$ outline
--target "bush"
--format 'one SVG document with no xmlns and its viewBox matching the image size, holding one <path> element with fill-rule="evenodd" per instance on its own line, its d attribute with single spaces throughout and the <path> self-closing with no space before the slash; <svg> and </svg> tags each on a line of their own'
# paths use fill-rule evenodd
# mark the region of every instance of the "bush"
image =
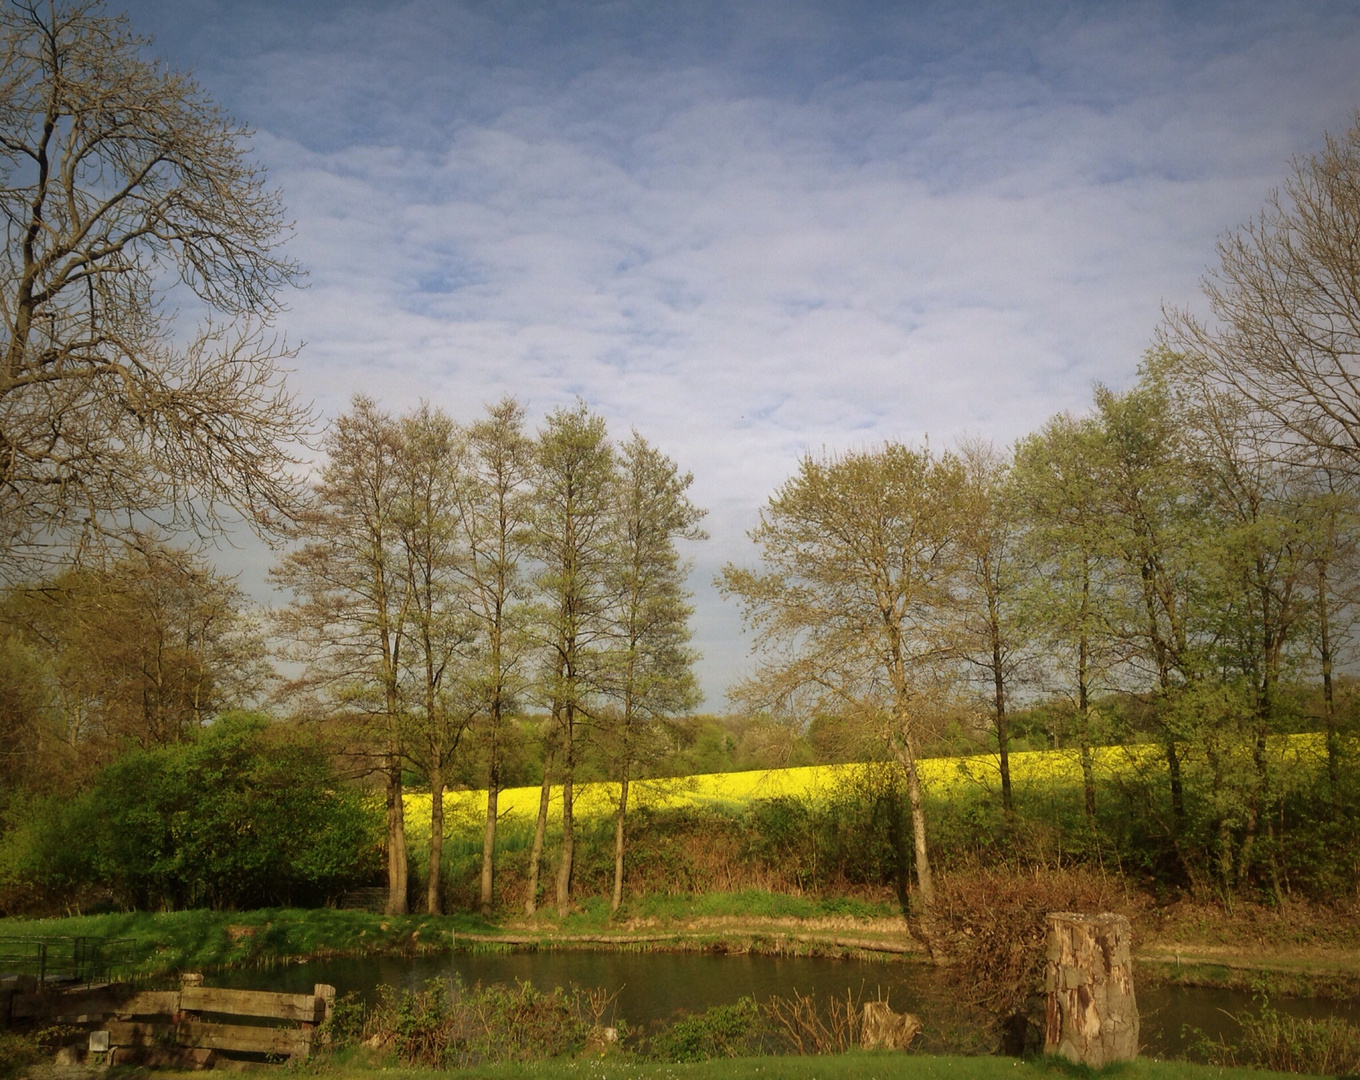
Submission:
<svg viewBox="0 0 1360 1080">
<path fill-rule="evenodd" d="M 557 988 L 547 995 L 526 982 L 511 988 L 495 985 L 468 989 L 456 981 L 432 980 L 418 992 L 382 986 L 380 1001 L 368 1015 L 363 1027 L 364 1038 L 393 1050 L 402 1065 L 435 1068 L 465 1067 L 488 1062 L 526 1061 L 556 1058 L 581 1050 L 613 1000 L 601 991 Z"/>
<path fill-rule="evenodd" d="M 48 1056 L 41 1044 L 38 1037 L 0 1030 L 0 1080 L 13 1080 L 19 1076 L 27 1066 L 38 1063 Z"/>
<path fill-rule="evenodd" d="M 761 1008 L 749 995 L 730 1005 L 713 1006 L 703 1013 L 678 1020 L 651 1039 L 652 1056 L 671 1062 L 693 1062 L 713 1059 L 751 1056 L 762 1052 L 768 1034 Z"/>
<path fill-rule="evenodd" d="M 1353 1075 L 1360 1071 L 1360 1028 L 1338 1017 L 1319 1019 L 1300 1019 L 1280 1014 L 1263 999 L 1258 1015 L 1238 1014 L 1234 1018 L 1241 1027 L 1241 1038 L 1231 1045 L 1221 1041 L 1202 1040 L 1199 1047 L 1213 1064 L 1250 1067 L 1282 1072 L 1291 1072 L 1321 1075 Z"/>
<path fill-rule="evenodd" d="M 0 880 L 12 891 L 25 891 L 33 901 L 66 902 L 103 893 L 105 901 L 136 908 L 303 906 L 320 903 L 380 873 L 381 822 L 356 791 L 341 785 L 325 753 L 292 731 L 247 714 L 222 718 L 193 743 L 125 754 L 102 769 L 90 790 L 71 800 L 55 798 L 25 806 L 0 847 Z"/>
</svg>

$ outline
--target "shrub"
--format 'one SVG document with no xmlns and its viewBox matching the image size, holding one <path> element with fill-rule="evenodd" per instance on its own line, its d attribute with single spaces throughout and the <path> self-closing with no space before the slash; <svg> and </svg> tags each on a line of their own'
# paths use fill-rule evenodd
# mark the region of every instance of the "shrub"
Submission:
<svg viewBox="0 0 1360 1080">
<path fill-rule="evenodd" d="M 701 1014 L 680 1018 L 651 1039 L 652 1056 L 671 1062 L 693 1062 L 713 1059 L 751 1056 L 762 1051 L 768 1032 L 761 1009 L 754 999 L 747 996 L 730 1005 L 713 1006 Z"/>
<path fill-rule="evenodd" d="M 1252 1067 L 1276 1071 L 1324 1075 L 1353 1075 L 1360 1071 L 1360 1027 L 1340 1018 L 1302 1019 L 1280 1014 L 1263 998 L 1258 1014 L 1237 1014 L 1234 1018 L 1241 1027 L 1241 1038 L 1231 1045 L 1223 1041 L 1201 1040 L 1199 1047 L 1213 1064 Z"/>
<path fill-rule="evenodd" d="M 73 799 L 54 798 L 27 806 L 0 847 L 0 879 L 12 889 L 26 889 L 33 898 L 67 902 L 100 888 L 117 904 L 140 908 L 299 906 L 319 903 L 375 876 L 379 872 L 380 823 L 355 790 L 342 786 L 324 752 L 292 731 L 252 715 L 225 716 L 190 744 L 127 753 L 101 770 L 91 790 Z"/>
<path fill-rule="evenodd" d="M 524 1061 L 557 1058 L 581 1050 L 613 999 L 602 992 L 557 988 L 545 994 L 526 982 L 511 988 L 499 986 L 465 988 L 457 981 L 432 980 L 421 990 L 403 990 L 382 986 L 378 1003 L 368 1015 L 363 1028 L 364 1037 L 391 1048 L 403 1065 L 436 1068 L 464 1067 L 489 1062 Z"/>
</svg>

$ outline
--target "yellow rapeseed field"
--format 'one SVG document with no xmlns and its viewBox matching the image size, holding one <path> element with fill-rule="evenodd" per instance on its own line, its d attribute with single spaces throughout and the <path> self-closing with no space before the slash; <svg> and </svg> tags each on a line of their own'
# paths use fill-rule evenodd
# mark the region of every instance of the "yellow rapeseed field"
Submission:
<svg viewBox="0 0 1360 1080">
<path fill-rule="evenodd" d="M 817 800 L 846 785 L 865 765 L 829 765 L 749 771 L 636 781 L 630 787 L 630 809 L 742 804 L 756 799 L 791 796 Z M 917 765 L 927 795 L 944 798 L 981 789 L 1000 790 L 999 756 L 992 754 L 921 759 Z M 1074 749 L 1018 752 L 1010 755 L 1011 780 L 1016 789 L 1060 791 L 1081 786 L 1082 776 L 1078 752 Z M 1128 746 L 1097 747 L 1093 752 L 1093 767 L 1099 779 L 1153 777 L 1166 767 L 1161 747 L 1151 743 Z M 1283 768 L 1315 765 L 1325 752 L 1321 734 L 1300 734 L 1271 739 L 1271 754 Z M 486 791 L 472 790 L 445 794 L 446 827 L 450 833 L 475 827 L 485 814 Z M 617 809 L 618 784 L 591 783 L 576 786 L 574 804 L 577 818 L 613 814 Z M 532 822 L 539 808 L 540 786 L 503 789 L 497 806 L 503 822 Z M 405 795 L 406 815 L 418 834 L 429 822 L 431 795 L 418 793 Z M 562 793 L 560 785 L 551 787 L 550 816 L 560 817 Z M 1186 749 L 1187 767 L 1193 767 L 1196 753 L 1193 747 Z"/>
</svg>

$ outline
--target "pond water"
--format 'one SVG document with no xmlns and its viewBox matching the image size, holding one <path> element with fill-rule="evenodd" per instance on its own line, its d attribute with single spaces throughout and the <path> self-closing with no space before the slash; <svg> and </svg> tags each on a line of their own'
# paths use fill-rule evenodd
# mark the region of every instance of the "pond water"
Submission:
<svg viewBox="0 0 1360 1080">
<path fill-rule="evenodd" d="M 333 984 L 341 994 L 352 991 L 371 1003 L 383 984 L 416 990 L 432 979 L 458 977 L 467 985 L 526 982 L 545 992 L 557 987 L 603 988 L 616 995 L 614 1017 L 639 1030 L 748 995 L 759 1001 L 796 992 L 823 1000 L 851 994 L 863 1000 L 883 995 L 896 1010 L 922 1013 L 929 1027 L 954 1024 L 960 1017 L 948 989 L 933 969 L 914 963 L 810 957 L 746 955 L 538 950 L 500 953 L 452 953 L 414 958 L 346 958 L 225 972 L 212 976 L 214 985 L 304 993 L 317 983 Z M 1193 1051 L 1196 1028 L 1212 1039 L 1235 1040 L 1238 1027 L 1231 1015 L 1256 1010 L 1251 995 L 1242 991 L 1160 986 L 1138 992 L 1142 1043 L 1146 1055 L 1179 1057 Z M 1338 1015 L 1360 1024 L 1360 1003 L 1351 1000 L 1281 999 L 1270 1002 L 1279 1012 L 1308 1017 Z M 931 1049 L 952 1049 L 947 1036 L 932 1041 Z"/>
</svg>

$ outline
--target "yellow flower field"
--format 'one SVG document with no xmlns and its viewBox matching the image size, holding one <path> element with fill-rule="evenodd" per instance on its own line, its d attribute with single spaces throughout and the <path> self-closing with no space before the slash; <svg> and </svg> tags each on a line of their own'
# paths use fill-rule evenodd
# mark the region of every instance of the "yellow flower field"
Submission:
<svg viewBox="0 0 1360 1080">
<path fill-rule="evenodd" d="M 816 800 L 850 781 L 862 765 L 832 765 L 750 771 L 634 781 L 630 789 L 630 809 L 735 804 L 780 796 L 794 796 Z M 999 756 L 990 754 L 922 759 L 917 763 L 926 794 L 944 798 L 981 788 L 994 792 L 1000 790 Z M 1080 786 L 1082 779 L 1078 751 L 1068 749 L 1052 751 L 1028 751 L 1010 754 L 1011 778 L 1015 788 L 1046 788 L 1053 791 Z M 1151 744 L 1094 748 L 1093 755 L 1097 778 L 1153 776 L 1166 767 L 1161 747 Z M 1285 768 L 1316 765 L 1325 753 L 1322 734 L 1309 733 L 1271 739 L 1271 750 L 1277 764 Z M 451 832 L 469 829 L 485 817 L 486 791 L 448 792 L 445 797 L 446 828 Z M 617 808 L 618 784 L 579 784 L 575 790 L 575 813 L 580 818 L 612 814 Z M 540 786 L 503 789 L 497 806 L 503 822 L 531 822 L 538 812 Z M 418 832 L 428 824 L 431 796 L 417 793 L 405 795 L 406 816 Z M 562 792 L 556 785 L 551 788 L 550 817 L 560 817 Z M 1193 767 L 1195 749 L 1186 747 L 1187 766 Z"/>
</svg>

